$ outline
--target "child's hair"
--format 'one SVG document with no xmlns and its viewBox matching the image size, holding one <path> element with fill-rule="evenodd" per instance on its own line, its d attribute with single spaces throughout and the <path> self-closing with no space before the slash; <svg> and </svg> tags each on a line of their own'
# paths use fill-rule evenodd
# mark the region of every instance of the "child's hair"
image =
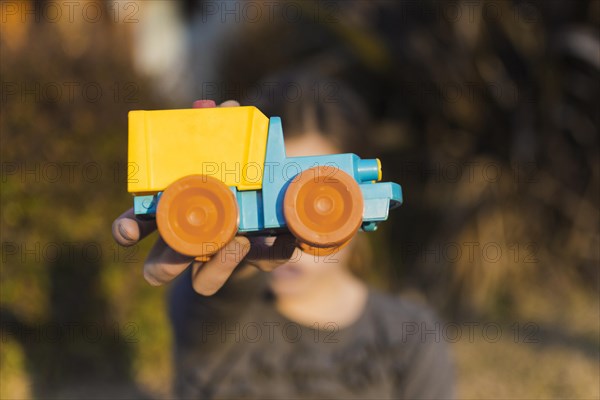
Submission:
<svg viewBox="0 0 600 400">
<path fill-rule="evenodd" d="M 338 80 L 311 74 L 292 71 L 264 79 L 257 86 L 262 89 L 260 98 L 254 103 L 268 116 L 281 116 L 285 137 L 293 137 L 308 132 L 319 132 L 342 152 L 349 152 L 363 154 L 368 151 L 368 143 L 367 139 L 370 121 L 366 106 L 355 92 L 345 84 Z"/>
</svg>

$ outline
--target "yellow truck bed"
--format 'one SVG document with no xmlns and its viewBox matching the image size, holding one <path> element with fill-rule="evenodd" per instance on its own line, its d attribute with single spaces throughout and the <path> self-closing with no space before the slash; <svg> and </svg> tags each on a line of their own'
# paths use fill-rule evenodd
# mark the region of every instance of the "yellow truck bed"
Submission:
<svg viewBox="0 0 600 400">
<path fill-rule="evenodd" d="M 128 192 L 137 195 L 155 193 L 164 190 L 169 184 L 182 177 L 194 174 L 203 174 L 213 176 L 229 186 L 235 186 L 239 190 L 257 190 L 261 188 L 269 123 L 269 119 L 255 107 L 233 107 L 229 108 L 207 108 L 151 111 L 129 111 L 128 176 Z"/>
</svg>

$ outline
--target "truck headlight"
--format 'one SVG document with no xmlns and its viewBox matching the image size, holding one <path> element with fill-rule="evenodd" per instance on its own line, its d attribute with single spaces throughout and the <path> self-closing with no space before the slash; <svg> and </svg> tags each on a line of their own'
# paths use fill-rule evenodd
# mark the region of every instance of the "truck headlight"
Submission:
<svg viewBox="0 0 600 400">
<path fill-rule="evenodd" d="M 362 182 L 375 181 L 381 180 L 382 176 L 381 167 L 381 163 L 379 159 L 361 159 L 358 163 L 357 171 L 358 175 L 358 179 Z"/>
</svg>

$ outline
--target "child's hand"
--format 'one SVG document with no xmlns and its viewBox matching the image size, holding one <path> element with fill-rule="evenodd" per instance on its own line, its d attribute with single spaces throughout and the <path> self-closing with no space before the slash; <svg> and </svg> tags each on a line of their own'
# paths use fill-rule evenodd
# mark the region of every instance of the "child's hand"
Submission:
<svg viewBox="0 0 600 400">
<path fill-rule="evenodd" d="M 272 244 L 263 238 L 254 238 L 250 240 L 243 236 L 237 236 L 205 263 L 195 262 L 193 257 L 183 255 L 173 250 L 159 237 L 150 252 L 144 264 L 144 277 L 152 286 L 158 286 L 170 282 L 193 263 L 192 282 L 194 289 L 202 295 L 211 295 L 217 292 L 225 283 L 240 264 L 249 264 L 265 271 L 270 271 L 289 260 L 295 249 L 294 238 L 290 235 L 281 235 L 276 238 Z M 141 220 L 135 217 L 133 209 L 129 209 L 114 221 L 112 227 L 113 236 L 119 245 L 128 247 L 134 245 L 156 229 L 156 222 Z"/>
<path fill-rule="evenodd" d="M 193 257 L 183 255 L 170 248 L 160 236 L 156 242 L 144 263 L 144 277 L 151 285 L 158 286 L 171 281 L 193 263 L 192 279 L 194 289 L 199 293 L 205 295 L 211 295 L 217 292 L 230 277 L 238 265 L 242 263 L 252 265 L 264 271 L 270 271 L 289 260 L 295 249 L 294 238 L 290 235 L 281 235 L 271 243 L 263 238 L 254 238 L 250 240 L 243 236 L 237 236 L 205 263 L 195 262 Z M 113 236 L 118 243 L 123 246 L 132 246 L 157 229 L 156 220 L 147 221 L 136 218 L 133 209 L 129 209 L 113 222 L 112 230 Z M 195 108 L 214 107 L 214 102 L 208 101 L 199 101 L 194 104 Z M 229 100 L 219 105 L 223 107 L 231 107 L 240 106 L 237 101 Z"/>
</svg>

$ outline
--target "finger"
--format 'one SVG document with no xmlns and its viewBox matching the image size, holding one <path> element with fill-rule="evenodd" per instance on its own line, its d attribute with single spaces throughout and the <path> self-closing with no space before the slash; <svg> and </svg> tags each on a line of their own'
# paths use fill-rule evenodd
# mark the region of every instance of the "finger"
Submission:
<svg viewBox="0 0 600 400">
<path fill-rule="evenodd" d="M 227 100 L 219 105 L 219 107 L 239 107 L 240 105 L 240 103 L 238 101 L 234 100 Z"/>
<path fill-rule="evenodd" d="M 143 268 L 144 276 L 147 282 L 154 286 L 159 286 L 171 281 L 186 269 L 194 259 L 194 257 L 183 255 L 175 251 L 168 246 L 160 236 L 150 251 Z"/>
<path fill-rule="evenodd" d="M 119 216 L 112 224 L 112 233 L 114 238 L 117 243 L 123 246 L 132 246 L 151 233 L 156 229 L 156 219 L 146 220 L 141 219 L 135 215 L 132 208 L 131 208 Z"/>
<path fill-rule="evenodd" d="M 229 278 L 238 264 L 242 261 L 250 249 L 250 244 L 247 238 L 242 236 L 237 236 L 210 259 L 210 260 L 203 264 L 195 263 L 192 273 L 192 285 L 195 291 L 203 295 L 208 296 L 217 292 L 225 283 Z"/>
<path fill-rule="evenodd" d="M 251 249 L 246 257 L 245 261 L 250 264 L 264 271 L 269 272 L 281 265 L 289 261 L 292 257 L 296 249 L 296 240 L 294 236 L 290 234 L 281 234 L 274 238 L 266 237 L 253 237 L 251 240 Z"/>
</svg>

